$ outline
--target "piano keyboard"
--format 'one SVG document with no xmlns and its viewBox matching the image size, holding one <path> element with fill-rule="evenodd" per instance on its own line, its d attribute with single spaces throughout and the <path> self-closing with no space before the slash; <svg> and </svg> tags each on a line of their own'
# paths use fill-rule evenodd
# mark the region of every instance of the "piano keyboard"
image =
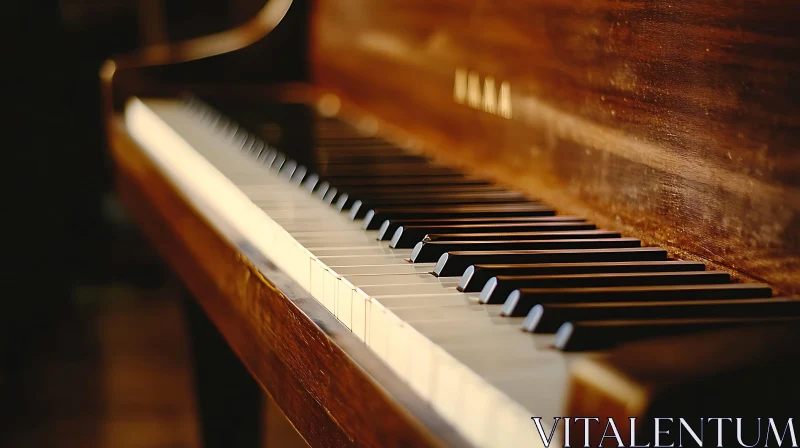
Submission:
<svg viewBox="0 0 800 448">
<path fill-rule="evenodd" d="M 596 226 L 579 217 L 558 215 L 549 205 L 407 153 L 377 138 L 362 136 L 334 119 L 320 119 L 316 128 L 317 166 L 301 166 L 285 148 L 275 148 L 199 101 L 130 100 L 125 116 L 130 133 L 197 209 L 219 215 L 322 304 L 367 345 L 474 445 L 497 447 L 535 446 L 542 443 L 530 416 L 543 416 L 543 424 L 562 414 L 570 365 L 591 350 L 607 349 L 624 342 L 661 335 L 794 319 L 800 309 L 800 300 L 773 297 L 770 287 L 760 284 L 732 283 L 727 272 L 707 271 L 702 263 L 673 259 L 660 247 L 642 247 L 640 241 Z"/>
</svg>

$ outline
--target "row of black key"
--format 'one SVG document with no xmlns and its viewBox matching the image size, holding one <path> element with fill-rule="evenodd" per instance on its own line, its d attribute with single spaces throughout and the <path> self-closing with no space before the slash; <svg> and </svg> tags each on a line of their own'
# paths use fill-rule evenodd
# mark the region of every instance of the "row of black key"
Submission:
<svg viewBox="0 0 800 448">
<path fill-rule="evenodd" d="M 554 209 L 536 200 L 439 165 L 372 138 L 357 136 L 335 121 L 326 121 L 316 129 L 320 135 L 316 149 L 325 162 L 312 172 L 276 149 L 241 131 L 234 131 L 244 150 L 288 180 L 355 220 L 362 220 L 363 229 L 378 230 L 378 239 L 390 241 L 391 248 L 413 248 L 409 262 L 436 262 L 432 274 L 441 277 L 461 277 L 458 289 L 465 292 L 480 292 L 480 303 L 501 307 L 501 315 L 525 318 L 522 329 L 536 333 L 555 333 L 554 345 L 563 350 L 585 350 L 602 349 L 636 339 L 736 325 L 761 324 L 770 319 L 793 319 L 800 314 L 800 300 L 773 298 L 771 289 L 763 284 L 733 283 L 726 272 L 707 271 L 702 263 L 669 259 L 665 249 L 642 246 L 639 240 L 601 229 L 579 217 L 557 216 Z M 194 101 L 190 107 L 202 110 L 206 107 Z"/>
</svg>

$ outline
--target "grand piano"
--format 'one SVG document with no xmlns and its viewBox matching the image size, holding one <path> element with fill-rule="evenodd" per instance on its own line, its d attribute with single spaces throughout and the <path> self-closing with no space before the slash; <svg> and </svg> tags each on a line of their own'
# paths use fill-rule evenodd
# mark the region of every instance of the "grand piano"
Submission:
<svg viewBox="0 0 800 448">
<path fill-rule="evenodd" d="M 116 188 L 126 206 L 244 366 L 311 446 L 438 446 L 517 447 L 547 445 L 584 444 L 583 422 L 567 425 L 556 417 L 598 417 L 588 435 L 592 446 L 619 446 L 604 430 L 612 417 L 628 444 L 631 428 L 652 442 L 652 418 L 767 417 L 792 417 L 799 393 L 793 374 L 800 336 L 800 183 L 800 6 L 788 1 L 699 2 L 405 1 L 269 0 L 258 14 L 238 28 L 186 41 L 154 46 L 108 61 L 101 70 L 109 144 L 116 169 Z M 706 446 L 717 446 L 715 428 L 706 427 Z M 737 434 L 725 431 L 726 447 Z"/>
</svg>

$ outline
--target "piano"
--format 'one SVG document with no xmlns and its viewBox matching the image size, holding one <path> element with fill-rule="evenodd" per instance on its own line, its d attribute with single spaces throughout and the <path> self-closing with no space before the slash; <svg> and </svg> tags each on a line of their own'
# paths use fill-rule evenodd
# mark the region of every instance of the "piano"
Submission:
<svg viewBox="0 0 800 448">
<path fill-rule="evenodd" d="M 110 150 L 116 167 L 116 190 L 136 220 L 248 370 L 311 446 L 540 446 L 584 443 L 583 422 L 564 426 L 563 417 L 597 417 L 604 420 L 586 435 L 593 445 L 619 446 L 603 432 L 612 416 L 625 440 L 633 427 L 647 440 L 653 417 L 691 418 L 794 415 L 791 403 L 800 393 L 791 377 L 800 334 L 800 188 L 800 92 L 797 81 L 800 70 L 800 9 L 792 2 L 691 3 L 518 1 L 514 2 L 269 0 L 255 17 L 235 29 L 186 41 L 155 46 L 108 61 L 101 70 Z"/>
</svg>

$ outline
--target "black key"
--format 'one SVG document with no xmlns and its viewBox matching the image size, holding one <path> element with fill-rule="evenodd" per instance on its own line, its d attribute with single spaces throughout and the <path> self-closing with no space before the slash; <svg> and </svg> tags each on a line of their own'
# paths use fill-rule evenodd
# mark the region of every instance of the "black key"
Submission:
<svg viewBox="0 0 800 448">
<path fill-rule="evenodd" d="M 399 148 L 379 139 L 362 140 L 348 139 L 343 140 L 337 139 L 325 139 L 315 138 L 315 152 L 326 160 L 331 159 L 361 156 L 369 155 L 375 157 L 389 157 L 394 156 L 409 155 L 408 153 Z"/>
<path fill-rule="evenodd" d="M 452 186 L 456 185 L 471 186 L 485 186 L 492 185 L 487 182 L 482 180 L 471 178 L 437 177 L 407 177 L 363 178 L 359 179 L 345 178 L 333 178 L 325 177 L 313 190 L 314 194 L 320 199 L 329 194 L 331 189 L 335 188 L 343 192 L 351 187 L 356 186 L 363 188 L 389 187 L 396 188 L 408 186 L 409 187 L 432 186 Z M 334 196 L 331 201 L 332 202 L 337 198 Z"/>
<path fill-rule="evenodd" d="M 384 141 L 377 139 L 360 140 L 352 139 L 326 139 L 317 137 L 315 140 L 315 152 L 327 159 L 341 157 L 353 157 L 361 155 L 371 155 L 374 157 L 381 157 L 407 155 L 408 153 Z"/>
<path fill-rule="evenodd" d="M 330 187 L 327 191 L 323 198 L 323 203 L 327 205 L 332 205 L 337 203 L 342 195 L 345 194 L 343 191 L 335 187 Z M 317 192 L 318 197 L 320 192 Z"/>
<path fill-rule="evenodd" d="M 639 302 L 611 302 L 562 304 L 552 303 L 535 305 L 528 314 L 523 323 L 524 330 L 536 333 L 554 333 L 564 322 L 577 321 L 619 320 L 658 318 L 662 319 L 685 318 L 731 318 L 756 317 L 800 316 L 800 300 L 796 297 L 775 298 L 719 300 Z"/>
<path fill-rule="evenodd" d="M 409 154 L 408 152 L 385 140 L 378 137 L 367 137 L 359 134 L 351 128 L 337 122 L 335 127 L 315 128 L 315 148 L 317 152 L 325 153 L 329 157 L 333 154 L 349 152 L 374 154 L 377 153 L 386 153 Z"/>
<path fill-rule="evenodd" d="M 324 204 L 329 205 L 330 205 L 336 200 L 338 193 L 338 189 L 334 187 L 335 188 L 329 188 L 325 194 L 320 198 Z"/>
<path fill-rule="evenodd" d="M 324 173 L 329 173 L 327 167 L 370 165 L 385 164 L 394 164 L 421 165 L 430 164 L 432 161 L 420 157 L 406 154 L 386 153 L 346 153 L 340 154 L 335 152 L 327 154 L 320 168 Z"/>
<path fill-rule="evenodd" d="M 328 166 L 321 174 L 328 178 L 379 178 L 402 177 L 448 177 L 463 178 L 465 174 L 443 166 L 430 164 L 417 165 L 405 164 L 376 164 L 369 166 L 361 166 L 353 167 L 348 165 L 332 167 Z"/>
<path fill-rule="evenodd" d="M 377 152 L 373 154 L 368 152 L 333 151 L 322 154 L 316 152 L 319 172 L 325 175 L 331 175 L 336 173 L 340 170 L 354 171 L 386 168 L 393 170 L 406 170 L 425 169 L 429 168 L 454 170 L 432 162 L 431 160 L 416 156 L 387 152 Z"/>
<path fill-rule="evenodd" d="M 497 304 L 504 303 L 513 290 L 525 288 L 572 288 L 595 287 L 628 286 L 682 285 L 697 284 L 717 284 L 730 282 L 730 274 L 719 271 L 698 271 L 696 272 L 623 273 L 582 274 L 572 275 L 534 276 L 499 276 L 489 279 L 482 290 L 479 299 L 481 303 Z"/>
<path fill-rule="evenodd" d="M 319 184 L 320 178 L 319 174 L 314 173 L 310 173 L 312 174 L 307 175 L 303 181 L 300 186 L 303 189 L 311 193 L 315 192 Z"/>
<path fill-rule="evenodd" d="M 291 183 L 299 186 L 301 183 L 307 172 L 307 170 L 304 166 L 300 165 L 294 160 L 288 160 L 283 166 L 279 172 L 279 175 L 283 178 L 289 180 Z"/>
<path fill-rule="evenodd" d="M 402 225 L 397 228 L 390 242 L 390 247 L 397 248 L 412 248 L 428 234 L 468 234 L 491 233 L 491 234 L 517 232 L 543 232 L 589 230 L 597 229 L 594 224 L 583 222 L 510 222 L 506 223 L 476 224 L 416 225 Z M 464 238 L 464 240 L 471 240 L 471 238 Z"/>
<path fill-rule="evenodd" d="M 288 159 L 283 165 L 278 172 L 279 176 L 283 177 L 283 178 L 287 179 L 291 178 L 292 175 L 299 166 L 299 164 L 294 160 Z"/>
<path fill-rule="evenodd" d="M 362 219 L 371 210 L 376 208 L 393 207 L 409 207 L 442 206 L 440 207 L 459 206 L 505 204 L 535 205 L 544 206 L 540 203 L 524 199 L 509 199 L 471 198 L 465 197 L 452 199 L 445 197 L 435 198 L 437 197 L 417 197 L 406 199 L 399 198 L 387 200 L 376 200 L 365 202 L 359 199 L 353 202 L 348 215 L 350 220 Z"/>
<path fill-rule="evenodd" d="M 484 180 L 474 178 L 453 176 L 426 176 L 418 177 L 412 176 L 390 177 L 363 177 L 359 178 L 328 176 L 320 176 L 328 183 L 342 189 L 349 187 L 356 187 L 364 189 L 370 188 L 374 186 L 379 187 L 392 187 L 426 185 L 492 185 Z"/>
<path fill-rule="evenodd" d="M 340 123 L 332 124 L 334 126 L 327 126 L 319 128 L 315 128 L 315 136 L 314 141 L 317 152 L 332 154 L 351 151 L 357 153 L 370 153 L 383 152 L 405 154 L 405 151 L 385 140 L 378 137 L 370 137 L 361 135 L 352 129 Z"/>
<path fill-rule="evenodd" d="M 531 202 L 535 200 L 515 191 L 497 190 L 482 190 L 493 186 L 460 186 L 456 185 L 451 187 L 435 185 L 427 186 L 423 185 L 413 189 L 409 186 L 399 189 L 395 187 L 383 189 L 373 188 L 366 190 L 350 190 L 360 200 L 370 202 L 383 201 L 379 205 L 393 205 L 392 202 L 402 206 L 409 200 L 422 201 L 429 200 L 433 201 L 454 200 L 458 199 L 479 201 L 475 203 L 491 201 Z"/>
<path fill-rule="evenodd" d="M 270 161 L 269 167 L 274 170 L 279 172 L 283 165 L 287 160 L 287 158 L 285 154 L 278 152 L 275 156 L 273 160 Z"/>
<path fill-rule="evenodd" d="M 304 166 L 299 166 L 292 174 L 289 179 L 290 183 L 296 186 L 300 187 L 307 173 L 307 168 Z"/>
<path fill-rule="evenodd" d="M 482 194 L 497 193 L 520 194 L 516 192 L 511 192 L 498 185 L 483 182 L 485 183 L 438 184 L 400 185 L 370 185 L 366 186 L 354 185 L 343 187 L 347 193 L 357 197 L 356 199 L 366 198 L 371 199 L 378 197 L 408 196 L 434 194 L 442 195 L 451 194 Z"/>
<path fill-rule="evenodd" d="M 633 238 L 618 238 L 602 239 L 564 239 L 532 241 L 527 240 L 497 241 L 444 241 L 420 242 L 414 248 L 410 256 L 411 262 L 436 262 L 445 252 L 462 251 L 490 251 L 517 250 L 521 251 L 528 250 L 560 250 L 583 249 L 618 248 L 632 248 L 641 246 L 640 240 Z"/>
<path fill-rule="evenodd" d="M 377 230 L 385 220 L 394 219 L 416 219 L 449 218 L 488 217 L 513 216 L 555 216 L 555 211 L 548 207 L 539 205 L 498 204 L 500 205 L 479 205 L 475 206 L 467 205 L 460 206 L 394 207 L 388 207 L 370 210 L 365 216 L 362 228 L 369 230 Z"/>
<path fill-rule="evenodd" d="M 595 249 L 548 251 L 520 251 L 486 252 L 477 251 L 449 252 L 442 255 L 434 268 L 433 274 L 438 277 L 461 276 L 470 265 L 479 264 L 539 264 L 568 263 L 607 262 L 634 261 L 661 261 L 666 260 L 667 254 L 666 250 L 654 247 L 645 247 L 641 248 L 621 249 Z"/>
<path fill-rule="evenodd" d="M 257 155 L 257 160 L 261 161 L 265 166 L 270 167 L 274 162 L 276 158 L 280 152 L 273 147 L 268 147 L 263 151 Z"/>
<path fill-rule="evenodd" d="M 679 260 L 672 260 L 668 261 L 616 262 L 592 263 L 535 264 L 508 265 L 490 264 L 482 264 L 470 266 L 464 272 L 457 287 L 460 292 L 477 292 L 482 290 L 486 282 L 492 277 L 502 275 L 514 276 L 519 275 L 560 275 L 629 272 L 673 272 L 702 271 L 706 268 L 702 263 Z"/>
<path fill-rule="evenodd" d="M 516 317 L 526 316 L 535 304 L 546 303 L 587 303 L 591 302 L 634 301 L 699 300 L 712 300 L 766 298 L 772 296 L 772 291 L 768 285 L 754 283 L 732 283 L 728 284 L 696 285 L 656 286 L 636 286 L 577 288 L 531 289 L 517 289 L 510 293 L 501 310 L 501 315 Z"/>
<path fill-rule="evenodd" d="M 729 328 L 762 325 L 772 325 L 791 324 L 795 325 L 800 321 L 800 317 L 786 317 L 728 318 L 700 319 L 629 320 L 607 321 L 567 322 L 560 327 L 554 336 L 554 346 L 563 351 L 583 351 L 607 349 L 623 343 L 644 339 L 711 331 Z"/>
<path fill-rule="evenodd" d="M 621 238 L 621 234 L 617 232 L 602 230 L 578 230 L 574 231 L 546 231 L 495 233 L 434 234 L 428 234 L 422 240 L 423 242 L 446 241 L 462 241 L 466 240 L 477 241 L 522 240 L 526 241 L 560 239 L 581 239 L 604 238 Z"/>
<path fill-rule="evenodd" d="M 513 223 L 532 223 L 559 222 L 586 223 L 585 219 L 569 216 L 527 216 L 523 217 L 515 216 L 503 216 L 499 217 L 481 217 L 459 218 L 440 218 L 418 219 L 399 219 L 385 220 L 379 228 L 378 240 L 390 240 L 394 235 L 398 227 L 403 226 L 410 226 L 429 225 L 444 226 L 470 224 Z"/>
<path fill-rule="evenodd" d="M 382 139 L 374 137 L 367 137 L 352 135 L 345 136 L 321 135 L 315 136 L 315 147 L 319 152 L 332 153 L 343 153 L 347 152 L 358 153 L 362 153 L 366 152 L 371 153 L 382 152 L 400 154 L 406 154 L 403 150 Z"/>
<path fill-rule="evenodd" d="M 251 154 L 259 161 L 262 161 L 265 156 L 271 151 L 276 151 L 268 145 L 263 143 L 264 142 L 259 142 L 253 150 Z"/>
<path fill-rule="evenodd" d="M 470 195 L 480 196 L 501 195 L 509 197 L 522 196 L 518 193 L 506 191 L 497 186 L 491 185 L 417 185 L 399 188 L 394 186 L 380 187 L 373 187 L 368 190 L 363 190 L 355 188 L 348 188 L 346 192 L 341 193 L 337 199 L 335 206 L 339 211 L 350 209 L 356 201 L 399 198 L 417 198 L 421 196 L 425 198 L 458 197 Z"/>
<path fill-rule="evenodd" d="M 271 168 L 275 162 L 279 155 L 283 155 L 285 160 L 285 155 L 284 155 L 274 147 L 270 147 L 261 153 L 257 158 L 257 160 L 261 161 L 266 167 Z"/>
<path fill-rule="evenodd" d="M 252 156 L 258 158 L 263 152 L 267 150 L 267 145 L 263 141 L 255 139 L 252 143 L 246 150 Z"/>
<path fill-rule="evenodd" d="M 348 216 L 351 220 L 363 218 L 370 209 L 383 207 L 441 205 L 441 206 L 454 205 L 502 204 L 535 204 L 542 205 L 541 203 L 530 200 L 520 195 L 504 194 L 494 194 L 448 195 L 430 195 L 398 196 L 387 198 L 364 199 L 360 198 L 353 202 Z"/>
<path fill-rule="evenodd" d="M 337 200 L 334 205 L 334 208 L 338 211 L 343 211 L 347 210 L 351 208 L 353 203 L 358 200 L 353 196 L 349 193 L 344 193 L 337 195 Z"/>
</svg>

